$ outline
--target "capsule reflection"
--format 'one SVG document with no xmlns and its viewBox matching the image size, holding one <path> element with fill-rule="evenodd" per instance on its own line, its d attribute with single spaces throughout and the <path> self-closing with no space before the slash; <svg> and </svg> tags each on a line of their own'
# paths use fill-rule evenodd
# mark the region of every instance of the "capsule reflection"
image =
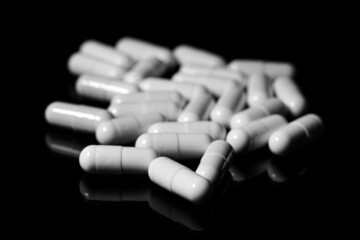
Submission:
<svg viewBox="0 0 360 240">
<path fill-rule="evenodd" d="M 280 183 L 284 183 L 292 180 L 301 175 L 305 174 L 307 170 L 307 161 L 301 157 L 290 156 L 285 158 L 281 157 L 274 157 L 270 160 L 267 168 L 267 172 L 270 179 L 275 182 Z"/>
</svg>

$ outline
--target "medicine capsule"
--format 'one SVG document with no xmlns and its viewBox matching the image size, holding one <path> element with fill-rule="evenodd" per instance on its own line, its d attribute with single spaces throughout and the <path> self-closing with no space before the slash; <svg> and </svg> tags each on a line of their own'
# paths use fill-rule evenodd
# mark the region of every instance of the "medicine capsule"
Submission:
<svg viewBox="0 0 360 240">
<path fill-rule="evenodd" d="M 198 89 L 203 88 L 203 87 L 197 84 L 185 83 L 178 83 L 173 81 L 169 81 L 169 79 L 161 78 L 150 77 L 146 79 L 139 83 L 139 88 L 143 91 L 175 91 L 179 92 L 182 96 L 188 100 L 191 99 L 196 92 L 200 91 L 202 91 Z"/>
<path fill-rule="evenodd" d="M 238 72 L 231 71 L 231 70 L 225 67 L 218 67 L 214 68 L 200 65 L 190 64 L 184 64 L 180 67 L 179 72 L 181 74 L 196 76 L 201 77 L 220 78 L 224 78 L 236 81 L 245 84 L 247 80 L 244 75 Z"/>
<path fill-rule="evenodd" d="M 126 94 L 117 95 L 112 98 L 111 103 L 112 104 L 119 104 L 133 102 L 147 102 L 166 101 L 173 102 L 177 104 L 178 106 L 183 107 L 186 103 L 186 99 L 179 93 L 175 91 L 150 91 L 148 92 L 137 92 Z"/>
<path fill-rule="evenodd" d="M 222 93 L 226 87 L 226 84 L 232 80 L 226 78 L 210 77 L 197 76 L 187 75 L 179 73 L 177 73 L 172 76 L 172 81 L 184 84 L 184 83 L 197 84 L 206 87 L 214 96 L 219 97 Z"/>
<path fill-rule="evenodd" d="M 131 147 L 116 146 L 104 145 L 90 145 L 83 149 L 80 155 L 79 160 L 81 168 L 85 171 L 89 173 L 104 174 L 146 174 L 149 166 L 152 161 L 158 156 L 152 149 L 148 149 Z"/>
<path fill-rule="evenodd" d="M 265 73 L 263 72 L 264 66 L 264 62 L 261 60 L 250 60 L 244 59 L 242 60 L 238 59 L 234 59 L 236 60 L 232 60 L 227 66 L 229 69 L 235 72 L 246 74 L 248 76 L 254 74 Z"/>
<path fill-rule="evenodd" d="M 209 200 L 212 193 L 211 183 L 206 179 L 197 174 L 187 167 L 169 158 L 165 157 L 158 157 L 150 163 L 148 171 L 148 175 L 152 182 L 169 191 L 191 202 L 198 204 L 204 203 Z"/>
<path fill-rule="evenodd" d="M 212 121 L 217 122 L 223 125 L 229 129 L 231 117 L 237 112 L 244 108 L 246 103 L 246 95 L 244 92 L 244 86 L 232 81 L 228 83 L 227 82 L 226 87 L 212 110 L 210 116 Z"/>
<path fill-rule="evenodd" d="M 84 74 L 79 77 L 76 82 L 75 88 L 77 93 L 82 96 L 103 101 L 109 101 L 115 96 L 120 94 L 122 95 L 126 95 L 131 93 L 138 92 L 138 88 L 134 85 L 122 82 L 91 75 Z"/>
<path fill-rule="evenodd" d="M 158 45 L 145 41 L 131 37 L 122 37 L 116 44 L 116 49 L 126 53 L 138 61 L 141 59 L 152 57 L 156 57 L 163 61 L 167 65 L 171 67 L 176 66 L 177 62 L 171 51 L 168 48 Z"/>
<path fill-rule="evenodd" d="M 126 115 L 136 115 L 148 113 L 152 113 L 156 112 L 162 114 L 167 120 L 171 121 L 175 121 L 178 117 L 181 111 L 181 109 L 176 103 L 172 102 L 167 102 L 163 101 L 161 102 L 132 102 L 120 104 L 112 104 L 108 107 L 108 111 L 115 117 L 120 117 Z"/>
<path fill-rule="evenodd" d="M 279 77 L 274 80 L 273 86 L 275 93 L 275 94 L 279 99 L 283 101 L 283 102 L 289 110 L 291 114 L 294 118 L 298 117 L 302 115 L 306 112 L 307 108 L 307 102 L 299 87 L 293 79 L 288 77 Z"/>
<path fill-rule="evenodd" d="M 256 104 L 258 104 L 266 101 L 270 98 L 272 97 L 272 88 L 270 79 L 263 74 L 259 73 L 261 74 L 253 74 L 249 76 L 247 88 L 247 102 L 250 107 Z"/>
<path fill-rule="evenodd" d="M 157 77 L 155 76 L 160 76 L 165 72 L 167 67 L 166 64 L 156 57 L 147 57 L 149 58 L 140 59 L 124 76 L 124 81 L 128 83 L 135 84 L 137 84 L 145 78 L 148 77 L 152 76 Z"/>
<path fill-rule="evenodd" d="M 209 67 L 216 67 L 223 66 L 225 65 L 225 61 L 221 56 L 214 53 L 209 52 L 209 51 L 192 46 L 184 44 L 183 44 L 176 46 L 173 52 L 173 53 L 176 58 L 180 63 L 181 64 L 192 64 L 203 65 Z"/>
<path fill-rule="evenodd" d="M 324 130 L 323 122 L 319 116 L 315 114 L 308 114 L 301 117 L 278 129 L 271 134 L 269 141 L 269 147 L 272 152 L 277 155 L 286 155 L 307 144 L 315 140 L 321 136 Z"/>
<path fill-rule="evenodd" d="M 211 143 L 207 148 L 205 152 L 200 161 L 200 163 L 195 172 L 201 176 L 202 176 L 210 181 L 214 185 L 219 183 L 229 168 L 233 159 L 233 155 L 234 151 L 230 144 L 223 140 L 218 140 Z"/>
<path fill-rule="evenodd" d="M 74 104 L 62 102 L 53 102 L 46 107 L 45 114 L 46 121 L 50 124 L 67 128 L 69 128 L 75 131 L 81 131 L 85 132 L 94 133 L 99 123 L 103 121 L 106 121 L 112 118 L 110 113 L 104 109 L 84 105 Z"/>
<path fill-rule="evenodd" d="M 134 60 L 127 54 L 123 52 L 117 50 L 111 46 L 104 44 L 94 40 L 86 40 L 80 47 L 80 52 L 86 55 L 97 59 L 114 65 L 124 69 L 128 69 L 132 67 L 134 63 Z"/>
<path fill-rule="evenodd" d="M 210 112 L 215 102 L 211 94 L 204 88 L 200 88 L 198 92 L 195 93 L 183 110 L 180 114 L 177 120 L 179 122 L 188 122 L 193 121 L 208 120 L 209 118 Z"/>
<path fill-rule="evenodd" d="M 282 76 L 285 77 L 291 77 L 295 75 L 295 68 L 291 63 L 283 62 L 265 62 L 264 69 L 265 74 L 271 78 L 272 79 Z"/>
<path fill-rule="evenodd" d="M 210 136 L 213 140 L 220 139 L 225 139 L 226 135 L 226 130 L 224 126 L 215 122 L 207 121 L 195 121 L 193 122 L 166 122 L 156 123 L 151 126 L 148 130 L 148 133 L 167 133 L 171 132 L 184 133 L 204 133 Z"/>
<path fill-rule="evenodd" d="M 267 144 L 271 134 L 280 127 L 285 125 L 287 123 L 284 117 L 277 115 L 272 115 L 249 123 L 240 128 L 236 129 L 232 129 L 227 135 L 226 140 L 234 149 L 237 154 L 244 153 L 261 148 Z"/>
<path fill-rule="evenodd" d="M 196 159 L 200 159 L 208 146 L 212 141 L 211 137 L 209 135 L 201 133 L 155 133 L 157 134 L 146 133 L 138 137 L 136 141 L 135 146 L 139 148 L 151 148 L 161 156 L 165 156 L 177 161 L 182 160 Z"/>
<path fill-rule="evenodd" d="M 96 138 L 99 143 L 104 144 L 125 144 L 135 142 L 138 136 L 146 132 L 151 125 L 155 123 L 165 121 L 165 117 L 158 113 L 149 113 L 138 115 L 128 115 L 106 121 L 101 122 L 98 126 L 96 130 Z"/>
<path fill-rule="evenodd" d="M 255 105 L 233 115 L 231 119 L 230 124 L 231 129 L 241 128 L 243 126 L 251 122 L 264 117 L 274 114 L 278 114 L 284 116 L 288 115 L 287 114 L 287 110 L 285 106 L 282 102 L 282 101 L 276 98 L 272 98 L 266 101 Z"/>
<path fill-rule="evenodd" d="M 88 56 L 81 53 L 76 53 L 72 55 L 71 55 L 68 62 L 68 67 L 71 72 L 77 75 L 84 74 L 89 74 L 107 78 L 120 79 L 124 76 L 125 72 L 125 70 L 117 66 Z"/>
</svg>

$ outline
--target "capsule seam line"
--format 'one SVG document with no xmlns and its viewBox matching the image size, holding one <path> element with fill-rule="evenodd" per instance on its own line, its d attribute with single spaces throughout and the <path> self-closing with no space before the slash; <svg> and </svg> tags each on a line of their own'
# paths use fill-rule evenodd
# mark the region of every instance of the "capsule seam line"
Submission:
<svg viewBox="0 0 360 240">
<path fill-rule="evenodd" d="M 186 167 L 182 167 L 178 169 L 173 175 L 170 182 L 170 190 L 173 194 L 174 193 L 172 189 L 172 183 L 174 178 L 177 174 L 177 173 L 183 169 L 186 169 Z"/>
</svg>

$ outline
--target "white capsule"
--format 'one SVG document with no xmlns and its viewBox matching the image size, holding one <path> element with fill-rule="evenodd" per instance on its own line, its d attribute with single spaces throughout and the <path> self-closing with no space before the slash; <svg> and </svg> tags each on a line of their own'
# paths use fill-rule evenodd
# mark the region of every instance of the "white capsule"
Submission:
<svg viewBox="0 0 360 240">
<path fill-rule="evenodd" d="M 277 155 L 286 155 L 305 145 L 321 136 L 324 130 L 323 122 L 319 116 L 314 114 L 308 114 L 299 118 L 280 128 L 271 135 L 269 141 L 269 147 L 272 152 Z"/>
<path fill-rule="evenodd" d="M 135 146 L 141 148 L 151 148 L 161 156 L 165 156 L 178 161 L 185 160 L 189 160 L 200 159 L 201 157 L 212 140 L 210 136 L 206 134 L 202 133 L 157 133 L 155 134 L 149 133 L 143 134 L 137 138 Z"/>
<path fill-rule="evenodd" d="M 80 47 L 80 52 L 84 54 L 97 59 L 117 66 L 124 69 L 128 69 L 133 66 L 134 62 L 130 56 L 124 52 L 118 51 L 113 47 L 93 40 L 86 40 Z"/>
<path fill-rule="evenodd" d="M 176 47 L 173 51 L 173 53 L 177 60 L 182 64 L 192 64 L 203 65 L 209 67 L 216 67 L 223 66 L 225 65 L 225 61 L 221 56 L 214 53 L 212 53 L 206 50 L 191 46 L 185 44 L 181 44 Z"/>
<path fill-rule="evenodd" d="M 220 139 L 225 139 L 226 135 L 226 130 L 224 126 L 215 122 L 209 121 L 195 121 L 193 122 L 166 122 L 156 123 L 151 126 L 148 130 L 148 133 L 169 133 L 173 132 L 180 133 L 204 133 L 210 136 L 213 140 Z"/>
<path fill-rule="evenodd" d="M 116 118 L 106 121 L 101 122 L 98 126 L 96 130 L 96 138 L 99 143 L 104 144 L 125 144 L 135 142 L 136 138 L 147 131 L 150 126 L 155 123 L 165 121 L 165 118 L 161 114 L 157 113 L 145 113 L 147 114 L 135 115 L 129 115 Z"/>
<path fill-rule="evenodd" d="M 287 77 L 291 77 L 295 75 L 295 68 L 291 63 L 283 62 L 266 62 L 264 67 L 264 71 L 266 75 L 270 77 L 272 79 L 282 76 Z"/>
<path fill-rule="evenodd" d="M 238 129 L 233 129 L 227 134 L 226 140 L 234 149 L 237 154 L 241 153 L 245 153 L 254 150 L 258 149 L 266 145 L 268 141 L 271 134 L 280 127 L 287 123 L 284 117 L 277 115 L 270 115 L 270 116 L 251 122 Z"/>
<path fill-rule="evenodd" d="M 232 60 L 227 66 L 232 71 L 245 74 L 249 76 L 253 74 L 256 74 L 263 73 L 264 66 L 264 62 L 262 60 L 258 60 L 234 59 L 236 60 Z"/>
<path fill-rule="evenodd" d="M 232 81 L 234 81 L 226 78 L 212 77 L 207 77 L 199 76 L 187 75 L 179 73 L 177 73 L 172 76 L 172 81 L 183 84 L 185 83 L 196 84 L 206 87 L 211 93 L 217 97 L 219 97 L 222 93 L 226 87 L 227 83 Z"/>
<path fill-rule="evenodd" d="M 112 104 L 119 104 L 133 102 L 152 102 L 167 101 L 176 103 L 178 106 L 182 107 L 185 105 L 186 101 L 184 97 L 179 93 L 175 91 L 150 91 L 148 92 L 137 92 L 126 94 L 117 95 L 112 98 L 111 103 Z"/>
<path fill-rule="evenodd" d="M 237 112 L 244 108 L 246 104 L 246 95 L 244 92 L 244 86 L 232 81 L 227 83 L 225 88 L 223 92 L 220 96 L 211 112 L 210 116 L 212 121 L 217 122 L 223 125 L 228 128 L 230 124 L 231 117 Z"/>
<path fill-rule="evenodd" d="M 175 91 L 179 92 L 182 96 L 188 100 L 192 98 L 192 96 L 197 92 L 202 90 L 198 90 L 203 87 L 197 84 L 185 83 L 178 83 L 173 81 L 169 81 L 169 79 L 151 77 L 146 79 L 139 83 L 139 88 L 143 91 Z"/>
<path fill-rule="evenodd" d="M 206 179 L 197 174 L 187 167 L 169 158 L 165 157 L 159 157 L 151 162 L 148 170 L 148 174 L 151 181 L 163 188 L 191 202 L 198 204 L 202 204 L 208 201 L 212 193 L 211 183 Z"/>
<path fill-rule="evenodd" d="M 274 114 L 278 114 L 284 116 L 286 116 L 287 112 L 287 110 L 285 106 L 282 102 L 282 101 L 276 98 L 272 98 L 264 102 L 254 105 L 251 107 L 244 110 L 233 115 L 231 119 L 230 124 L 231 129 L 241 128 L 243 126 L 251 122 L 264 117 Z"/>
<path fill-rule="evenodd" d="M 88 56 L 81 53 L 76 53 L 72 55 L 71 55 L 68 62 L 68 67 L 71 72 L 77 75 L 84 74 L 89 74 L 107 78 L 120 79 L 124 76 L 125 72 L 125 70 L 117 66 Z"/>
<path fill-rule="evenodd" d="M 94 99 L 105 101 L 109 101 L 115 96 L 120 94 L 122 95 L 126 95 L 131 93 L 138 92 L 138 88 L 134 85 L 122 82 L 91 75 L 84 74 L 77 79 L 75 87 L 76 91 L 79 95 Z"/>
<path fill-rule="evenodd" d="M 200 163 L 195 172 L 200 175 L 207 179 L 214 185 L 220 183 L 222 178 L 229 168 L 233 159 L 233 155 L 234 151 L 230 144 L 223 140 L 218 140 L 211 143 L 207 148 L 205 152 L 200 161 Z"/>
<path fill-rule="evenodd" d="M 209 118 L 210 112 L 215 102 L 211 94 L 204 88 L 200 88 L 200 90 L 195 93 L 194 94 L 179 116 L 177 120 L 179 122 L 188 122 L 193 121 L 208 120 Z"/>
<path fill-rule="evenodd" d="M 81 168 L 85 171 L 89 173 L 104 174 L 146 174 L 148 170 L 150 163 L 158 156 L 152 149 L 148 149 L 131 147 L 114 146 L 104 145 L 90 145 L 83 149 L 80 155 L 79 160 Z"/>
<path fill-rule="evenodd" d="M 289 110 L 291 114 L 294 118 L 298 117 L 302 115 L 306 112 L 307 108 L 307 102 L 299 87 L 293 79 L 288 77 L 279 77 L 274 80 L 273 86 L 275 93 L 275 94 L 279 99 L 283 101 L 283 102 Z"/>
<path fill-rule="evenodd" d="M 181 108 L 177 104 L 173 102 L 167 102 L 164 101 L 160 102 L 132 102 L 120 104 L 111 104 L 108 108 L 108 110 L 113 116 L 118 117 L 126 115 L 136 115 L 148 113 L 152 113 L 156 112 L 162 114 L 167 120 L 172 121 L 176 120 L 181 112 Z"/>
<path fill-rule="evenodd" d="M 166 67 L 167 67 L 165 63 L 156 57 L 147 57 L 149 58 L 140 59 L 124 76 L 124 81 L 128 83 L 135 84 L 137 84 L 143 80 L 144 78 L 153 76 L 155 77 L 160 76 L 166 71 Z"/>
<path fill-rule="evenodd" d="M 263 74 L 253 74 L 249 76 L 247 88 L 247 102 L 250 107 L 257 104 L 267 101 L 268 99 L 272 97 L 272 88 L 270 79 Z"/>
<path fill-rule="evenodd" d="M 246 83 L 247 80 L 244 75 L 238 72 L 232 71 L 229 69 L 225 67 L 218 67 L 214 68 L 200 65 L 190 64 L 185 64 L 180 66 L 179 73 L 187 75 L 189 75 L 201 77 L 220 78 L 224 78 L 236 81 L 242 83 Z"/>
<path fill-rule="evenodd" d="M 165 47 L 161 46 L 148 42 L 138 39 L 130 37 L 122 37 L 116 44 L 116 49 L 117 49 L 128 54 L 136 60 L 152 57 L 156 57 L 163 61 L 167 65 L 171 67 L 176 65 L 176 60 L 169 49 Z"/>
<path fill-rule="evenodd" d="M 85 132 L 94 133 L 99 123 L 103 121 L 106 121 L 112 118 L 110 113 L 104 109 L 84 105 L 67 103 L 63 102 L 53 102 L 46 107 L 45 114 L 46 121 L 50 124 L 67 128 L 69 128 L 75 131 L 81 131 Z"/>
</svg>

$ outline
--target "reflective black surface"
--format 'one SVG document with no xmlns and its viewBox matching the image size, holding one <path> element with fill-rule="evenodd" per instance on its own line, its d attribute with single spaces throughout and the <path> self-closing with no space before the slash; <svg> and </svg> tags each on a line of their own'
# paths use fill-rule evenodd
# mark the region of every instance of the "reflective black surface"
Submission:
<svg viewBox="0 0 360 240">
<path fill-rule="evenodd" d="M 26 10 L 19 24 L 9 21 L 5 22 L 2 29 L 4 38 L 1 50 L 10 66 L 3 69 L 5 73 L 3 91 L 12 94 L 3 101 L 5 107 L 2 116 L 6 145 L 1 149 L 9 155 L 3 155 L 4 191 L 7 224 L 22 229 L 28 233 L 46 236 L 46 230 L 53 236 L 62 233 L 79 233 L 85 236 L 96 234 L 104 236 L 110 234 L 118 237 L 146 235 L 171 237 L 175 236 L 186 237 L 232 236 L 238 238 L 246 235 L 258 237 L 308 237 L 311 233 L 320 236 L 349 233 L 352 228 L 347 216 L 356 214 L 352 205 L 356 188 L 351 187 L 357 175 L 355 165 L 357 155 L 351 155 L 350 150 L 356 149 L 357 140 L 350 140 L 349 136 L 356 136 L 357 112 L 354 90 L 359 81 L 357 73 L 359 54 L 359 10 L 350 6 L 328 4 L 324 6 L 253 4 L 229 5 L 211 2 L 206 4 L 143 4 L 137 3 L 114 6 L 100 6 L 94 10 L 81 12 L 69 9 L 62 14 L 85 16 L 79 22 L 45 25 L 46 20 L 51 21 L 54 16 L 45 11 L 43 21 L 39 23 L 26 22 L 32 18 Z M 94 136 L 51 127 L 46 124 L 44 118 L 45 107 L 52 101 L 58 100 L 89 104 L 106 107 L 107 103 L 101 103 L 81 98 L 74 93 L 75 78 L 67 71 L 67 59 L 80 45 L 84 40 L 92 38 L 112 45 L 123 36 L 133 36 L 172 48 L 181 43 L 187 43 L 219 53 L 229 61 L 236 58 L 247 58 L 286 61 L 294 63 L 298 71 L 296 79 L 302 88 L 310 104 L 310 111 L 319 114 L 324 120 L 326 132 L 321 140 L 285 158 L 274 157 L 267 149 L 235 160 L 233 166 L 213 200 L 206 206 L 195 206 L 170 194 L 149 182 L 146 176 L 99 177 L 86 175 L 78 165 L 78 154 L 84 146 L 96 142 Z"/>
</svg>

